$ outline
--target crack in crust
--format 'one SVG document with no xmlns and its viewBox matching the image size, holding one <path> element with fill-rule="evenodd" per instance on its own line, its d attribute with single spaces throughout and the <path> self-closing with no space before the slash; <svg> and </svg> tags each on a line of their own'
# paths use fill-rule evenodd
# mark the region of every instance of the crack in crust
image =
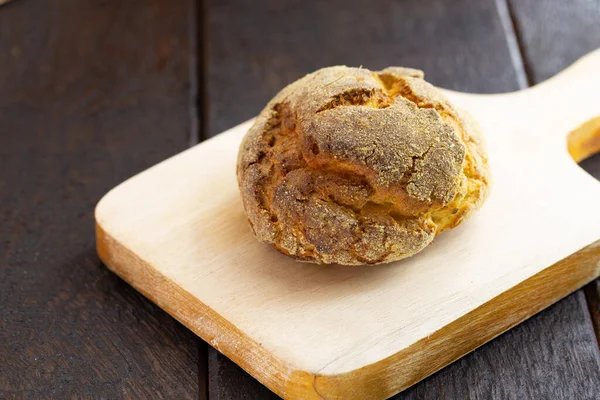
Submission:
<svg viewBox="0 0 600 400">
<path fill-rule="evenodd" d="M 374 264 L 401 259 L 420 251 L 442 231 L 457 225 L 482 203 L 486 195 L 488 180 L 487 163 L 473 123 L 451 107 L 439 92 L 423 80 L 421 71 L 401 68 L 389 68 L 379 72 L 343 67 L 330 67 L 309 75 L 285 88 L 268 104 L 242 142 L 238 160 L 238 179 L 244 205 L 252 230 L 259 240 L 269 243 L 283 253 L 304 261 L 347 264 Z"/>
<path fill-rule="evenodd" d="M 375 108 L 384 108 L 388 107 L 392 104 L 393 100 L 380 89 L 350 89 L 334 96 L 330 101 L 319 108 L 316 112 L 317 113 L 342 106 L 349 106 L 353 105 L 368 106 Z"/>
</svg>

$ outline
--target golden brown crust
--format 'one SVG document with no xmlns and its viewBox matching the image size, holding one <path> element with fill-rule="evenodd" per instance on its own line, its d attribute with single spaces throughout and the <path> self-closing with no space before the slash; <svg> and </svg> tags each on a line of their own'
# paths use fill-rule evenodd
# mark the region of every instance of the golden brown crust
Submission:
<svg viewBox="0 0 600 400">
<path fill-rule="evenodd" d="M 258 239 L 273 245 L 282 252 L 302 260 L 327 263 L 356 264 L 389 262 L 411 256 L 425 247 L 442 231 L 456 226 L 483 203 L 487 194 L 489 171 L 476 124 L 465 114 L 453 108 L 441 92 L 423 80 L 422 71 L 405 68 L 391 67 L 379 72 L 340 66 L 322 69 L 306 76 L 285 88 L 268 104 L 244 138 L 239 151 L 237 175 L 244 205 L 252 230 Z"/>
</svg>

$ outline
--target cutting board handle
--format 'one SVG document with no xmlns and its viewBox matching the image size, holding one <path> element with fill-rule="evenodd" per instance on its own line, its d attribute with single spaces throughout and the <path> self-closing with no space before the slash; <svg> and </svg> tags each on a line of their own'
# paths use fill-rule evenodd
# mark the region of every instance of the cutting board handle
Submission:
<svg viewBox="0 0 600 400">
<path fill-rule="evenodd" d="M 585 96 L 577 96 L 570 99 L 577 107 L 584 102 L 591 102 L 596 109 L 596 116 L 586 121 L 570 132 L 567 138 L 567 142 L 569 153 L 575 162 L 580 162 L 593 155 L 600 152 L 600 98 L 598 94 L 600 90 L 600 48 L 581 58 L 567 69 L 544 82 L 540 86 L 547 86 L 552 90 L 556 90 L 559 94 L 561 87 L 568 85 L 576 85 Z"/>
<path fill-rule="evenodd" d="M 587 121 L 574 130 L 570 132 L 567 138 L 568 149 L 569 153 L 575 162 L 579 163 L 589 157 L 600 152 L 600 116 Z"/>
<path fill-rule="evenodd" d="M 522 131 L 519 135 L 526 135 L 539 143 L 550 139 L 562 149 L 566 149 L 576 163 L 600 152 L 600 48 L 586 55 L 558 74 L 532 87 L 515 92 L 487 95 L 476 95 L 450 91 L 446 91 L 450 98 L 459 106 L 470 111 L 482 120 L 491 121 L 496 117 L 496 123 L 506 122 L 497 120 L 498 115 L 503 115 L 507 120 L 518 121 Z M 475 96 L 487 101 L 473 102 Z M 498 111 L 503 108 L 508 111 L 504 113 Z"/>
<path fill-rule="evenodd" d="M 600 95 L 600 48 L 581 58 L 572 65 L 553 77 L 530 89 L 532 95 L 537 97 L 550 96 L 555 99 L 563 99 L 564 110 L 572 114 L 583 115 L 572 111 L 586 109 L 587 117 L 578 125 L 574 126 L 567 136 L 567 145 L 569 153 L 575 162 L 579 162 L 595 154 L 600 152 Z M 549 112 L 563 112 L 559 110 L 549 110 Z"/>
</svg>

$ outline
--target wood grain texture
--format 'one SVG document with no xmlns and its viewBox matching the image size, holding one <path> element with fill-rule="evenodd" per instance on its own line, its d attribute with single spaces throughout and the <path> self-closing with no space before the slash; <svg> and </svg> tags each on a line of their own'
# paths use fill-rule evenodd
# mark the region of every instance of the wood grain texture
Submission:
<svg viewBox="0 0 600 400">
<path fill-rule="evenodd" d="M 592 321 L 595 331 L 598 342 L 600 342 L 600 280 L 597 279 L 586 286 L 584 290 L 586 297 L 587 303 Z"/>
<path fill-rule="evenodd" d="M 214 400 L 245 399 L 252 400 L 278 399 L 281 398 L 251 376 L 245 372 L 236 364 L 214 349 L 210 348 L 209 359 L 209 399 Z"/>
<path fill-rule="evenodd" d="M 581 161 L 579 165 L 585 170 L 597 179 L 600 180 L 600 154 L 596 154 L 596 155 L 590 157 L 582 161 Z"/>
<path fill-rule="evenodd" d="M 549 1 L 521 0 L 509 0 L 510 6 L 524 57 L 527 71 L 532 83 L 537 83 L 560 71 L 568 66 L 581 56 L 600 47 L 600 1 L 577 0 L 566 2 L 558 0 Z M 597 338 L 600 338 L 600 284 L 597 280 L 584 289 L 588 305 L 595 329 Z M 600 154 L 581 161 L 580 166 L 600 181 Z M 591 147 L 596 151 L 600 146 L 600 130 L 595 133 L 596 139 Z M 578 293 L 578 297 L 583 297 L 583 293 Z"/>
<path fill-rule="evenodd" d="M 516 76 L 512 66 L 502 24 L 499 18 L 494 1 L 459 0 L 451 3 L 443 1 L 381 1 L 374 4 L 362 1 L 263 1 L 257 4 L 240 0 L 226 2 L 211 0 L 206 2 L 206 62 L 207 128 L 208 136 L 212 136 L 257 115 L 271 97 L 285 85 L 321 67 L 339 64 L 377 69 L 392 65 L 398 65 L 418 67 L 426 71 L 426 78 L 432 83 L 451 89 L 475 92 L 501 92 L 518 89 Z"/>
<path fill-rule="evenodd" d="M 556 74 L 585 54 L 600 47 L 600 2 L 593 0 L 575 0 L 571 1 L 551 0 L 544 1 L 528 0 L 508 0 L 518 38 L 531 84 L 540 82 Z"/>
<path fill-rule="evenodd" d="M 193 2 L 143 1 L 94 1 L 67 0 L 59 2 L 17 1 L 0 8 L 0 184 L 0 235 L 1 239 L 0 282 L 0 398 L 198 398 L 198 339 L 190 332 L 110 272 L 99 261 L 94 248 L 93 209 L 99 197 L 114 184 L 187 147 L 193 122 L 190 117 L 190 11 Z"/>
<path fill-rule="evenodd" d="M 376 67 L 388 64 L 404 64 L 424 68 L 427 78 L 442 86 L 472 91 L 491 92 L 515 90 L 519 84 L 507 50 L 508 45 L 495 6 L 489 2 L 457 6 L 449 10 L 435 2 L 424 4 L 411 2 L 365 5 L 370 10 L 363 12 L 359 2 L 345 2 L 346 6 L 306 6 L 309 11 L 294 3 L 288 6 L 269 5 L 247 9 L 238 4 L 209 2 L 207 24 L 210 34 L 207 38 L 208 131 L 211 135 L 257 113 L 266 101 L 282 86 L 306 72 L 324 65 L 343 63 Z M 579 292 L 520 326 L 403 393 L 398 398 L 439 398 L 440 394 L 472 394 L 484 398 L 513 393 L 514 382 L 508 377 L 514 377 L 518 383 L 517 393 L 541 397 L 562 394 L 565 399 L 570 391 L 582 387 L 589 388 L 597 368 L 589 319 Z M 211 398 L 230 398 L 238 389 L 252 394 L 251 382 L 257 395 L 263 391 L 260 385 L 224 357 L 211 350 L 211 372 Z M 464 46 L 455 46 L 447 53 L 434 50 L 446 48 L 446 39 L 462 36 Z M 499 381 L 495 377 L 500 372 L 510 371 L 506 379 Z M 561 377 L 568 375 L 573 385 L 565 385 Z M 324 33 L 331 31 L 341 39 L 334 40 Z M 469 52 L 470 47 L 487 49 L 480 52 Z M 235 30 L 228 29 L 228 21 L 234 21 Z M 578 32 L 577 23 L 570 23 L 571 30 Z M 530 26 L 540 28 L 542 24 L 534 21 Z M 495 71 L 483 77 L 480 71 Z M 565 363 L 565 353 L 573 358 Z M 302 24 L 309 16 L 311 25 Z M 571 46 L 571 42 L 563 41 L 565 47 Z M 550 75 L 563 68 L 554 68 Z M 568 310 L 568 319 L 562 314 Z"/>
</svg>

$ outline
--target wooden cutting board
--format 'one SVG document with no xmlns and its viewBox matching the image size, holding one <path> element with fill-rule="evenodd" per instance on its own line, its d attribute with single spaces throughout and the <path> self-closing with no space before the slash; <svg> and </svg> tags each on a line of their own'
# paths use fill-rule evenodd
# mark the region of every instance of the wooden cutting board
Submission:
<svg viewBox="0 0 600 400">
<path fill-rule="evenodd" d="M 495 182 L 490 199 L 476 215 L 455 230 L 444 232 L 426 249 L 412 258 L 386 265 L 357 267 L 323 266 L 295 262 L 253 239 L 244 214 L 236 184 L 235 165 L 238 146 L 251 120 L 155 166 L 114 188 L 99 203 L 96 210 L 98 255 L 110 269 L 280 396 L 292 399 L 383 399 L 403 390 L 574 291 L 600 274 L 600 183 L 580 168 L 569 154 L 578 160 L 600 149 L 600 109 L 600 51 L 592 53 L 561 74 L 533 88 L 510 94 L 480 95 L 446 92 L 454 103 L 470 112 L 480 123 L 487 139 L 491 167 Z"/>
</svg>

